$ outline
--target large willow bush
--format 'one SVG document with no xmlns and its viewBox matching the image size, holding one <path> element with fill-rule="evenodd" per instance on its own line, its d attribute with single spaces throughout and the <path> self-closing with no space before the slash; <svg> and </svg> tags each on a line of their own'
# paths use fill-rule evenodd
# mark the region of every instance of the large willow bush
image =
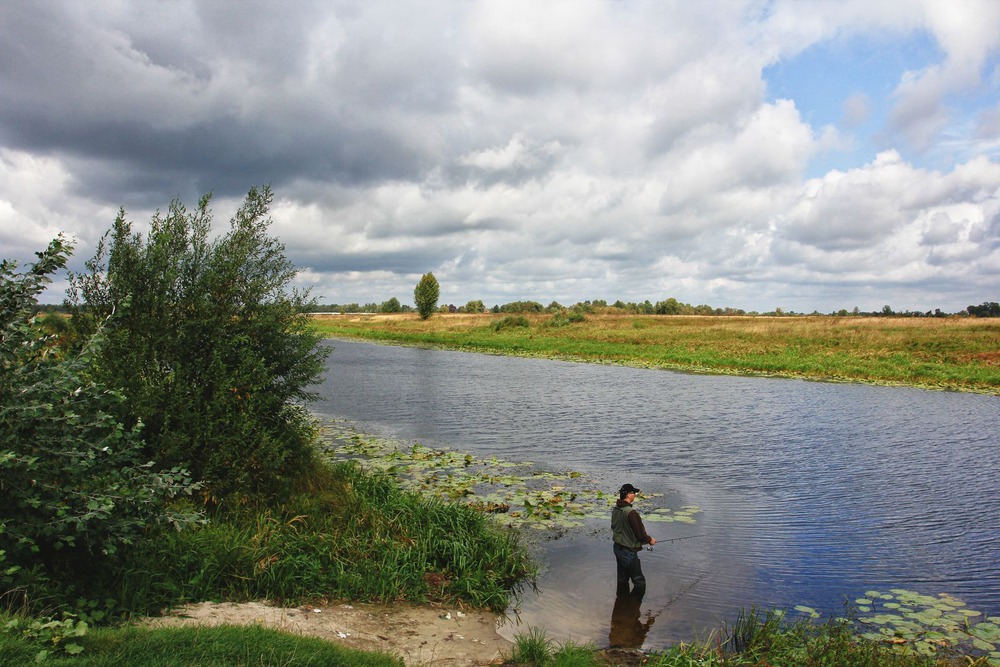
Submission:
<svg viewBox="0 0 1000 667">
<path fill-rule="evenodd" d="M 145 235 L 136 231 L 122 210 L 83 274 L 73 276 L 71 292 L 77 318 L 95 323 L 109 317 L 100 366 L 101 378 L 110 386 L 120 387 L 128 399 L 120 416 L 129 427 L 142 422 L 149 454 L 163 467 L 185 466 L 202 485 L 202 499 L 209 505 L 254 497 L 280 497 L 294 478 L 310 465 L 314 453 L 312 420 L 302 405 L 312 397 L 307 389 L 324 370 L 326 350 L 319 346 L 320 337 L 307 326 L 307 294 L 290 287 L 297 270 L 284 255 L 284 246 L 268 233 L 271 191 L 268 187 L 251 189 L 230 222 L 230 231 L 213 239 L 208 194 L 192 212 L 175 199 L 164 214 L 156 212 Z"/>
</svg>

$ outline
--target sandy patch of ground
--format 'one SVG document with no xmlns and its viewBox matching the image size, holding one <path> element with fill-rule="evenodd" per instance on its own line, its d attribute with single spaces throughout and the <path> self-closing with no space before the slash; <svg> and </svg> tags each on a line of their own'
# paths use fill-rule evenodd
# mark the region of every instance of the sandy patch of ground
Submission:
<svg viewBox="0 0 1000 667">
<path fill-rule="evenodd" d="M 272 607 L 258 602 L 236 604 L 204 602 L 177 608 L 165 616 L 147 620 L 148 624 L 156 626 L 175 626 L 189 624 L 219 625 L 223 624 L 238 625 L 256 624 L 264 627 L 321 638 L 362 650 L 377 650 L 401 656 L 407 666 L 436 667 L 477 667 L 501 663 L 503 654 L 510 655 L 512 644 L 497 633 L 498 618 L 492 613 L 476 610 L 398 603 L 390 605 L 364 604 L 339 604 L 293 608 Z"/>
</svg>

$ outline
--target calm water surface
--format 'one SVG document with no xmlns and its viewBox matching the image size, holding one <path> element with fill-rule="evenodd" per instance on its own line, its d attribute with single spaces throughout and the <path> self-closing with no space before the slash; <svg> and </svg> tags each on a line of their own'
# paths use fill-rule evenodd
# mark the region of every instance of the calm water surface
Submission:
<svg viewBox="0 0 1000 667">
<path fill-rule="evenodd" d="M 1000 614 L 1000 436 L 997 431 L 1000 397 L 786 380 L 701 375 L 334 341 L 329 369 L 314 410 L 321 415 L 347 419 L 366 432 L 515 461 L 529 460 L 550 470 L 585 472 L 611 493 L 627 480 L 646 491 L 666 494 L 672 507 L 698 505 L 697 524 L 649 523 L 646 529 L 661 541 L 689 536 L 641 554 L 650 588 L 637 609 L 614 609 L 615 567 L 608 528 L 601 522 L 538 546 L 545 566 L 537 594 L 528 591 L 504 632 L 509 638 L 527 626 L 544 627 L 551 638 L 607 645 L 612 617 L 627 618 L 634 642 L 654 647 L 703 635 L 744 606 L 787 608 L 802 604 L 834 615 L 867 590 L 902 588 L 927 593 L 952 593 L 983 613 Z"/>
</svg>

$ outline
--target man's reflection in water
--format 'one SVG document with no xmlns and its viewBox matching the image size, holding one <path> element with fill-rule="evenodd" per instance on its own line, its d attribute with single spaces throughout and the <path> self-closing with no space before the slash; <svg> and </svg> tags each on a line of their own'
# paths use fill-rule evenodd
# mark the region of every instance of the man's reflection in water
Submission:
<svg viewBox="0 0 1000 667">
<path fill-rule="evenodd" d="M 645 640 L 647 634 L 655 619 L 651 612 L 647 613 L 645 622 L 640 621 L 641 607 L 644 591 L 640 591 L 638 595 L 631 593 L 617 596 L 614 605 L 609 636 L 609 648 L 641 648 Z"/>
</svg>

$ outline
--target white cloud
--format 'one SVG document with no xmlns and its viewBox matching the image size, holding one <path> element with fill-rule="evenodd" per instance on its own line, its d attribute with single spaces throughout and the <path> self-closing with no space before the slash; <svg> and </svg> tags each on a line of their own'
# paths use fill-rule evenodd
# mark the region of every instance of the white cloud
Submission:
<svg viewBox="0 0 1000 667">
<path fill-rule="evenodd" d="M 962 3 L 941 3 L 934 0 L 924 0 L 922 9 L 926 16 L 926 28 L 931 32 L 946 55 L 944 62 L 931 65 L 921 70 L 908 72 L 894 92 L 896 102 L 890 117 L 890 130 L 902 136 L 910 146 L 921 152 L 930 150 L 936 140 L 948 126 L 954 112 L 948 101 L 950 95 L 976 89 L 982 85 L 981 70 L 988 56 L 1000 47 L 1000 5 L 989 0 L 973 0 Z"/>
<path fill-rule="evenodd" d="M 895 306 L 952 309 L 994 298 L 1000 236 L 997 80 L 986 71 L 1000 39 L 1000 5 L 987 1 L 956 6 L 931 0 L 818 2 L 624 3 L 611 1 L 422 3 L 301 3 L 247 7 L 242 2 L 137 2 L 129 4 L 21 3 L 5 9 L 0 29 L 0 240 L 7 254 L 29 257 L 61 229 L 79 237 L 81 262 L 122 203 L 140 224 L 177 195 L 189 202 L 214 189 L 216 218 L 222 225 L 251 184 L 273 184 L 275 230 L 302 271 L 299 280 L 331 302 L 408 300 L 417 277 L 433 269 L 450 301 L 666 299 L 754 309 L 851 307 L 877 290 L 875 309 L 895 298 L 912 300 Z M 817 126 L 800 112 L 792 89 L 787 99 L 767 100 L 762 69 L 827 40 L 931 34 L 944 55 L 942 61 L 914 68 L 892 91 L 859 87 L 845 102 L 840 127 Z M 804 177 L 816 159 L 848 146 L 864 160 L 810 180 Z M 892 105 L 880 150 L 857 131 Z M 957 109 L 954 97 L 971 91 L 985 93 L 977 107 Z M 914 150 L 954 156 L 930 170 Z"/>
</svg>

